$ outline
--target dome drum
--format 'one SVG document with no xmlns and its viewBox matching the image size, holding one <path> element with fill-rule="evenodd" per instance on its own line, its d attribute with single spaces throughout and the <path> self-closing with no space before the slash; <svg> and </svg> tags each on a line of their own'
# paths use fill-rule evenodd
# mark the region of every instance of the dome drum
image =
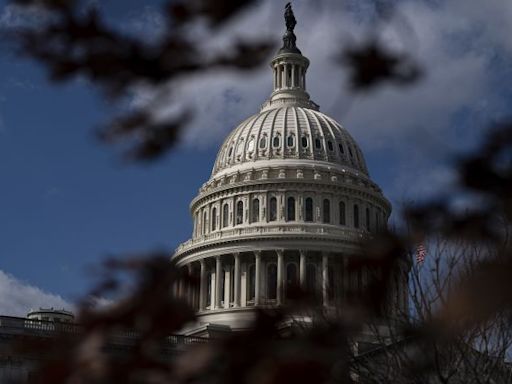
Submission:
<svg viewBox="0 0 512 384">
<path fill-rule="evenodd" d="M 176 287 L 176 295 L 185 297 L 197 311 L 198 321 L 202 323 L 214 322 L 229 325 L 231 329 L 242 329 L 248 326 L 254 315 L 253 309 L 260 307 L 275 307 L 285 304 L 289 299 L 289 295 L 297 286 L 315 296 L 327 311 L 332 307 L 340 308 L 338 303 L 352 295 L 358 295 L 371 280 L 371 275 L 376 272 L 370 268 L 354 268 L 351 260 L 357 260 L 357 252 L 352 254 L 323 251 L 309 251 L 302 249 L 270 249 L 246 248 L 212 256 L 207 256 L 187 263 L 188 274 L 202 283 L 198 286 L 186 286 L 182 284 Z M 405 280 L 397 280 L 388 300 L 394 304 L 387 308 L 393 308 L 397 313 L 407 307 L 406 298 L 402 285 Z M 398 272 L 404 273 L 407 268 L 404 264 Z"/>
</svg>

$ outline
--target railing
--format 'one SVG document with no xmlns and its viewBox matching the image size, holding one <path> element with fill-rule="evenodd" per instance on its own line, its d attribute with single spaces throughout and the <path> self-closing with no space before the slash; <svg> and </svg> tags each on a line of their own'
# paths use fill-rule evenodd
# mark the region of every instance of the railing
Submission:
<svg viewBox="0 0 512 384">
<path fill-rule="evenodd" d="M 0 316 L 0 335 L 4 334 L 16 336 L 35 336 L 50 337 L 60 333 L 79 335 L 84 329 L 78 324 L 45 321 L 28 319 L 24 318 L 5 316 Z M 187 345 L 194 344 L 205 343 L 209 340 L 204 338 L 179 335 L 170 335 L 165 338 L 166 342 L 172 345 Z M 132 342 L 141 336 L 137 332 L 131 331 L 120 331 L 112 335 L 112 342 L 122 344 L 125 342 Z"/>
<path fill-rule="evenodd" d="M 342 238 L 347 240 L 358 241 L 365 239 L 368 235 L 367 231 L 354 229 L 347 229 L 334 226 L 322 225 L 292 224 L 279 224 L 281 225 L 250 226 L 221 229 L 212 233 L 209 233 L 187 241 L 179 245 L 175 252 L 177 254 L 181 253 L 193 247 L 198 244 L 203 244 L 211 242 L 235 237 L 240 238 L 258 235 L 282 235 L 295 234 L 318 235 L 325 235 Z"/>
</svg>

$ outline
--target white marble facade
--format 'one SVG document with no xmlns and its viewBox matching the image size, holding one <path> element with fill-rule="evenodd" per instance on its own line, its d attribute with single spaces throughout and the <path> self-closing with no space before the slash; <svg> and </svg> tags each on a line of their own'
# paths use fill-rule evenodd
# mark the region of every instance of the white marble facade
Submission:
<svg viewBox="0 0 512 384">
<path fill-rule="evenodd" d="M 191 204 L 194 227 L 192 238 L 178 247 L 171 259 L 184 271 L 197 277 L 201 286 L 194 288 L 178 283 L 175 291 L 197 309 L 200 322 L 225 325 L 235 329 L 245 327 L 257 306 L 278 306 L 285 303 L 290 286 L 298 285 L 317 294 L 320 302 L 327 307 L 336 304 L 349 289 L 363 289 L 372 272 L 364 269 L 348 272 L 347 262 L 361 254 L 360 241 L 385 228 L 392 207 L 379 188 L 369 177 L 363 154 L 355 141 L 339 123 L 322 113 L 306 92 L 306 72 L 310 61 L 301 54 L 281 49 L 271 62 L 274 90 L 259 112 L 244 121 L 230 133 L 219 150 L 210 179 L 204 184 Z M 396 309 L 406 307 L 405 290 L 406 279 L 404 267 L 398 267 L 395 292 L 391 301 Z"/>
</svg>

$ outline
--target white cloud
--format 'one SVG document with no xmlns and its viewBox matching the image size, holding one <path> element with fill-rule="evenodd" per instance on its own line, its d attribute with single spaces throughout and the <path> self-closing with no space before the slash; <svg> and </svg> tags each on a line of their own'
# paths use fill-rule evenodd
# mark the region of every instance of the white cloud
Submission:
<svg viewBox="0 0 512 384">
<path fill-rule="evenodd" d="M 451 164 L 432 164 L 444 160 L 455 150 L 467 148 L 481 132 L 484 125 L 505 106 L 491 85 L 494 76 L 492 62 L 495 56 L 512 54 L 512 41 L 509 37 L 512 33 L 512 5 L 508 2 L 493 0 L 485 3 L 475 0 L 450 0 L 434 5 L 418 1 L 399 1 L 397 17 L 378 31 L 380 38 L 389 46 L 408 53 L 423 66 L 425 75 L 421 82 L 407 88 L 384 86 L 372 92 L 356 95 L 349 91 L 347 72 L 334 59 L 344 46 L 367 36 L 372 24 L 364 21 L 372 1 L 344 2 L 350 5 L 350 11 L 338 2 L 325 0 L 314 6 L 309 2 L 297 0 L 294 4 L 298 24 L 296 30 L 298 46 L 311 61 L 308 77 L 308 91 L 323 111 L 340 121 L 356 138 L 366 153 L 375 149 L 392 151 L 396 156 L 394 167 L 401 173 L 390 181 L 392 191 L 413 183 L 418 187 L 411 194 L 431 193 L 440 180 L 454 180 L 447 170 Z M 258 107 L 271 92 L 271 69 L 267 67 L 254 73 L 212 72 L 174 84 L 172 99 L 159 99 L 158 115 L 170 114 L 169 106 L 176 102 L 195 108 L 195 118 L 184 133 L 184 144 L 191 147 L 218 145 L 238 123 L 258 111 Z M 195 32 L 206 47 L 226 47 L 230 41 L 241 36 L 252 38 L 259 36 L 270 37 L 279 43 L 284 29 L 282 10 L 284 3 L 267 0 L 236 18 L 221 30 L 219 35 L 208 35 L 199 27 Z M 462 111 L 474 121 L 460 128 L 457 117 Z M 410 158 L 414 155 L 416 168 L 411 168 Z M 417 175 L 422 173 L 431 175 L 418 179 Z M 400 165 L 407 162 L 407 169 Z M 512 78 L 502 80 L 512 82 Z"/>
<path fill-rule="evenodd" d="M 52 294 L 44 291 L 39 288 L 18 279 L 11 275 L 0 270 L 0 315 L 15 316 L 25 317 L 28 312 L 32 309 L 37 309 L 41 307 L 48 308 L 53 307 L 57 309 L 63 309 L 72 310 L 73 306 L 59 295 Z"/>
<path fill-rule="evenodd" d="M 21 6 L 14 4 L 7 4 L 2 9 L 0 15 L 0 30 L 5 29 L 9 29 L 23 27 L 32 27 L 40 25 L 48 21 L 50 16 L 48 12 L 43 10 L 39 7 L 34 6 L 30 7 Z"/>
<path fill-rule="evenodd" d="M 146 5 L 135 14 L 130 15 L 127 19 L 123 21 L 122 28 L 123 31 L 139 38 L 144 38 L 150 40 L 158 39 L 165 31 L 166 21 L 159 8 L 152 6 Z"/>
</svg>

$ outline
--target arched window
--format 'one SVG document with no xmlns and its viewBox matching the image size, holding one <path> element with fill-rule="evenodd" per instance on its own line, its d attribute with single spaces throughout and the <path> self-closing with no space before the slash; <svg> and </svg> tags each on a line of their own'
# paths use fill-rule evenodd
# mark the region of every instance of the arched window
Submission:
<svg viewBox="0 0 512 384">
<path fill-rule="evenodd" d="M 243 153 L 244 147 L 244 140 L 242 137 L 237 144 L 236 155 L 241 155 Z"/>
<path fill-rule="evenodd" d="M 202 231 L 203 235 L 207 233 L 207 212 L 206 209 L 203 213 L 203 220 Z"/>
<path fill-rule="evenodd" d="M 251 152 L 254 150 L 254 137 L 251 137 L 247 145 L 247 149 L 250 153 Z"/>
<path fill-rule="evenodd" d="M 254 301 L 255 297 L 255 266 L 256 265 L 252 264 L 249 266 L 248 273 L 247 301 Z"/>
<path fill-rule="evenodd" d="M 368 208 L 366 208 L 365 212 L 365 216 L 366 228 L 369 232 L 370 230 L 370 209 Z"/>
<path fill-rule="evenodd" d="M 273 140 L 273 144 L 272 144 L 274 148 L 278 148 L 280 145 L 280 137 L 281 136 L 278 135 L 274 136 Z"/>
<path fill-rule="evenodd" d="M 237 203 L 236 216 L 236 224 L 238 225 L 243 223 L 243 203 L 242 201 L 238 201 Z"/>
<path fill-rule="evenodd" d="M 350 157 L 353 158 L 353 153 L 351 147 L 349 146 L 348 148 Z"/>
<path fill-rule="evenodd" d="M 266 136 L 262 136 L 260 139 L 259 144 L 260 149 L 264 149 L 266 148 L 266 144 L 267 140 L 266 141 Z"/>
<path fill-rule="evenodd" d="M 223 207 L 223 215 L 222 219 L 223 227 L 227 227 L 229 224 L 229 207 L 227 203 L 225 203 Z"/>
<path fill-rule="evenodd" d="M 321 142 L 319 138 L 316 138 L 315 141 L 315 146 L 317 149 L 321 149 Z"/>
<path fill-rule="evenodd" d="M 346 225 L 346 207 L 344 202 L 340 200 L 339 205 L 339 224 L 342 225 Z"/>
<path fill-rule="evenodd" d="M 233 151 L 233 146 L 231 146 L 228 153 L 228 154 L 229 159 L 232 155 Z"/>
<path fill-rule="evenodd" d="M 260 203 L 258 198 L 256 198 L 252 200 L 252 207 L 251 218 L 251 222 L 259 222 L 259 218 L 260 214 L 259 213 Z"/>
<path fill-rule="evenodd" d="M 267 266 L 267 299 L 272 300 L 278 299 L 277 298 L 277 265 L 272 263 Z"/>
<path fill-rule="evenodd" d="M 211 230 L 214 231 L 216 230 L 216 225 L 217 213 L 216 208 L 215 206 L 212 210 L 211 221 Z"/>
<path fill-rule="evenodd" d="M 355 228 L 359 228 L 359 208 L 357 204 L 355 204 L 353 208 L 353 212 L 354 226 Z"/>
<path fill-rule="evenodd" d="M 313 199 L 309 197 L 305 199 L 305 221 L 308 222 L 312 222 L 313 220 Z"/>
<path fill-rule="evenodd" d="M 269 221 L 276 221 L 277 219 L 277 201 L 276 197 L 272 197 L 270 200 L 269 205 Z"/>
<path fill-rule="evenodd" d="M 303 148 L 307 148 L 308 146 L 308 138 L 305 136 L 304 135 L 301 139 L 301 143 Z"/>
<path fill-rule="evenodd" d="M 314 264 L 310 263 L 306 265 L 306 288 L 308 292 L 315 292 L 317 289 L 317 274 L 316 267 Z"/>
<path fill-rule="evenodd" d="M 344 154 L 344 149 L 342 144 L 340 142 L 338 145 L 340 153 L 343 154 Z"/>
<path fill-rule="evenodd" d="M 331 151 L 335 150 L 334 149 L 332 141 L 328 141 L 328 149 Z"/>
<path fill-rule="evenodd" d="M 297 286 L 298 281 L 297 274 L 297 266 L 293 263 L 289 263 L 286 268 L 286 288 L 287 295 L 289 294 L 290 290 L 289 288 L 296 286 Z"/>
<path fill-rule="evenodd" d="M 287 145 L 288 147 L 292 147 L 295 145 L 294 141 L 295 143 L 294 137 L 293 135 L 289 135 L 287 138 Z"/>
<path fill-rule="evenodd" d="M 323 202 L 323 223 L 330 223 L 330 200 L 328 199 L 324 199 Z"/>
<path fill-rule="evenodd" d="M 296 219 L 296 215 L 295 198 L 293 197 L 289 197 L 287 200 L 287 221 L 295 221 Z"/>
</svg>

